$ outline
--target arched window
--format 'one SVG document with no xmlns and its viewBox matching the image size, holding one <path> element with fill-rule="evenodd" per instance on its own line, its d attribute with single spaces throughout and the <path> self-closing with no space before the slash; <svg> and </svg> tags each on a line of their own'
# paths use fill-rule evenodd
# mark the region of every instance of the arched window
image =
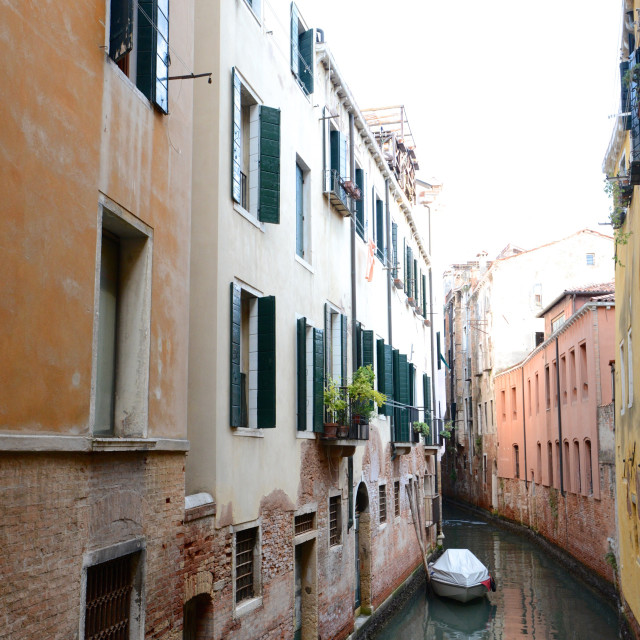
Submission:
<svg viewBox="0 0 640 640">
<path fill-rule="evenodd" d="M 591 443 L 590 439 L 585 439 L 584 444 L 585 470 L 586 488 L 588 495 L 593 495 L 592 463 Z"/>
</svg>

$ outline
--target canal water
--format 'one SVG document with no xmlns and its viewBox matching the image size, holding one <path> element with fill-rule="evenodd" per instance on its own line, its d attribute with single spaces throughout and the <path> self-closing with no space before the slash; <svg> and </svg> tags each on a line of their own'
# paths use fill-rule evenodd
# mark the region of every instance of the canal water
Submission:
<svg viewBox="0 0 640 640">
<path fill-rule="evenodd" d="M 589 588 L 563 569 L 539 547 L 525 538 L 475 519 L 472 514 L 446 505 L 443 514 L 444 519 L 445 548 L 468 548 L 485 564 L 496 581 L 498 590 L 480 599 L 465 604 L 428 594 L 421 587 L 381 630 L 375 640 L 472 639 L 533 640 L 566 639 L 584 640 L 593 639 L 603 640 L 619 638 L 617 615 L 613 608 L 592 592 Z"/>
</svg>

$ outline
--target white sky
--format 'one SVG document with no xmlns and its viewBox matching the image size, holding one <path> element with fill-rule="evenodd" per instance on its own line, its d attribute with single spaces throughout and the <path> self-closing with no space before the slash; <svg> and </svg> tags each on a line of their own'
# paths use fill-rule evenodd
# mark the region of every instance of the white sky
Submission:
<svg viewBox="0 0 640 640">
<path fill-rule="evenodd" d="M 608 219 L 609 202 L 603 192 L 601 166 L 615 121 L 607 117 L 618 110 L 617 87 L 621 9 L 619 0 L 538 0 L 530 3 L 511 0 L 297 0 L 302 15 L 309 25 L 324 29 L 326 41 L 360 108 L 404 104 L 415 139 L 421 178 L 438 177 L 445 185 L 439 210 L 434 216 L 433 262 L 440 265 L 473 259 L 484 248 L 492 259 L 509 241 L 528 249 L 588 227 L 609 234 L 612 227 L 597 226 Z"/>
</svg>

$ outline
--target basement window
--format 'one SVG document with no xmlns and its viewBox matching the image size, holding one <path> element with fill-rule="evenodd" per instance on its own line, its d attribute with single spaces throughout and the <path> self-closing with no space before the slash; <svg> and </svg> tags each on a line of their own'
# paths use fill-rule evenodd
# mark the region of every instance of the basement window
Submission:
<svg viewBox="0 0 640 640">
<path fill-rule="evenodd" d="M 234 587 L 236 604 L 258 597 L 261 591 L 260 570 L 259 526 L 251 526 L 235 532 L 234 557 Z"/>
<path fill-rule="evenodd" d="M 394 517 L 396 518 L 400 517 L 400 482 L 395 480 L 394 485 Z"/>
<path fill-rule="evenodd" d="M 381 524 L 387 522 L 386 497 L 386 485 L 379 485 L 379 521 Z"/>
<path fill-rule="evenodd" d="M 342 516 L 341 511 L 341 495 L 330 497 L 329 504 L 329 542 L 330 546 L 341 545 Z"/>
</svg>

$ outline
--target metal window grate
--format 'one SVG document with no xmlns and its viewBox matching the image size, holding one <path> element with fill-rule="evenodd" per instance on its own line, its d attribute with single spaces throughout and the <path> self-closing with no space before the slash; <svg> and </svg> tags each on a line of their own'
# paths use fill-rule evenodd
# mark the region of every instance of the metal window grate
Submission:
<svg viewBox="0 0 640 640">
<path fill-rule="evenodd" d="M 134 554 L 131 554 L 87 568 L 85 628 L 85 640 L 127 640 L 129 636 L 130 600 L 132 586 L 132 570 Z"/>
<path fill-rule="evenodd" d="M 257 528 L 251 528 L 236 533 L 236 603 L 254 596 L 254 580 L 253 575 L 254 571 L 253 560 L 254 551 L 257 535 Z"/>
<path fill-rule="evenodd" d="M 294 529 L 295 535 L 299 535 L 305 533 L 314 529 L 314 524 L 315 512 L 295 516 Z"/>
<path fill-rule="evenodd" d="M 386 509 L 386 485 L 380 485 L 379 488 L 379 520 L 381 523 L 386 522 L 387 518 Z"/>
<path fill-rule="evenodd" d="M 340 496 L 335 496 L 330 498 L 329 509 L 329 530 L 330 544 L 331 546 L 340 544 L 340 531 L 339 520 L 341 499 Z"/>
<path fill-rule="evenodd" d="M 395 480 L 394 485 L 394 516 L 399 518 L 400 514 L 400 482 Z"/>
</svg>

